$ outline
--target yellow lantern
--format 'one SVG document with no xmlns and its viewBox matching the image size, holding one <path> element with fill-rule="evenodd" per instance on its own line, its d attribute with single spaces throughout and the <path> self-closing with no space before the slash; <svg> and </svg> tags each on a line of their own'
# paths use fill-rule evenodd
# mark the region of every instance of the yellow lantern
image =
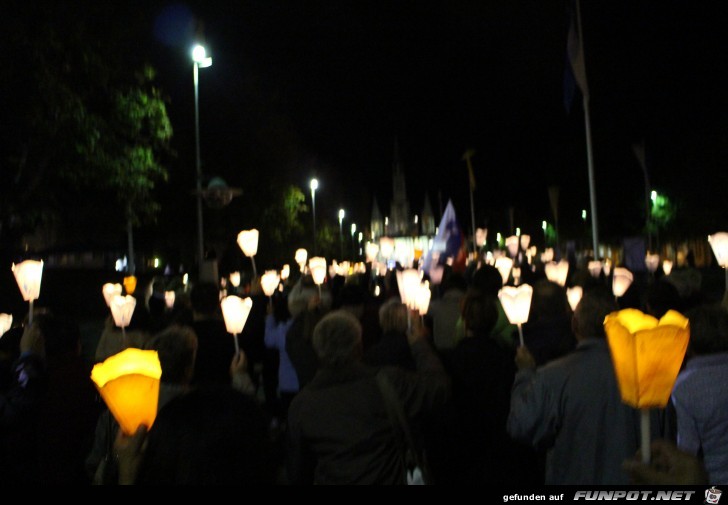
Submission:
<svg viewBox="0 0 728 505">
<path fill-rule="evenodd" d="M 567 289 L 567 298 L 572 311 L 576 311 L 575 310 L 583 295 L 583 288 L 580 286 L 575 286 Z"/>
<path fill-rule="evenodd" d="M 545 272 L 547 277 L 549 281 L 556 283 L 563 287 L 565 286 L 568 275 L 569 269 L 569 264 L 567 260 L 561 260 L 558 262 L 550 262 L 545 265 Z"/>
<path fill-rule="evenodd" d="M 280 282 L 280 276 L 277 270 L 266 270 L 260 280 L 261 286 L 263 291 L 266 296 L 271 297 L 274 293 Z"/>
<path fill-rule="evenodd" d="M 257 271 L 254 257 L 257 253 L 259 237 L 259 231 L 255 228 L 250 230 L 244 230 L 239 233 L 237 239 L 238 244 L 246 257 L 250 257 L 251 259 L 254 277 L 257 277 Z"/>
<path fill-rule="evenodd" d="M 224 297 L 221 301 L 221 307 L 227 331 L 233 335 L 235 344 L 236 356 L 239 352 L 239 345 L 237 335 L 241 333 L 244 327 L 252 307 L 252 299 L 248 297 L 244 299 L 237 296 L 232 295 Z"/>
<path fill-rule="evenodd" d="M 504 286 L 499 292 L 498 296 L 502 306 L 510 322 L 517 325 L 519 331 L 520 345 L 524 345 L 521 325 L 528 321 L 533 290 L 532 286 L 528 284 L 523 284 L 517 287 L 511 286 Z"/>
<path fill-rule="evenodd" d="M 501 275 L 504 286 L 508 280 L 510 276 L 513 265 L 513 260 L 505 256 L 499 256 L 495 261 L 495 267 Z"/>
<path fill-rule="evenodd" d="M 140 425 L 144 425 L 150 428 L 154 422 L 157 412 L 160 380 L 162 371 L 158 356 L 156 351 L 127 348 L 93 367 L 91 374 L 91 378 L 104 401 L 125 435 L 133 435 Z"/>
<path fill-rule="evenodd" d="M 9 330 L 12 326 L 12 314 L 0 313 L 0 337 Z"/>
<path fill-rule="evenodd" d="M 621 267 L 615 268 L 613 273 L 612 290 L 615 297 L 618 298 L 624 295 L 633 282 L 633 274 L 628 269 Z"/>
<path fill-rule="evenodd" d="M 32 324 L 33 314 L 33 301 L 39 298 L 40 289 L 42 276 L 43 262 L 34 260 L 26 260 L 18 264 L 12 264 L 12 270 L 24 301 L 29 302 L 28 322 Z"/>
<path fill-rule="evenodd" d="M 307 260 L 308 255 L 306 249 L 300 248 L 296 250 L 294 257 L 296 262 L 299 266 L 302 273 L 304 271 Z"/>
<path fill-rule="evenodd" d="M 115 283 L 107 283 L 102 286 L 102 292 L 105 301 L 108 307 L 110 307 L 113 297 L 117 295 L 121 295 L 122 291 L 122 287 L 120 283 L 113 284 Z"/>
<path fill-rule="evenodd" d="M 137 277 L 133 276 L 128 276 L 124 277 L 123 281 L 123 285 L 127 295 L 132 295 L 135 291 L 137 284 Z"/>
</svg>

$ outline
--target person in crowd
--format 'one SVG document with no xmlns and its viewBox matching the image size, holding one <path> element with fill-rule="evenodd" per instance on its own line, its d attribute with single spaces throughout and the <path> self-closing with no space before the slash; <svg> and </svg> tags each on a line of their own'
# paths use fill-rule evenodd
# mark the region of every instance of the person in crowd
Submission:
<svg viewBox="0 0 728 505">
<path fill-rule="evenodd" d="M 103 331 L 98 341 L 95 353 L 95 362 L 102 362 L 107 358 L 129 347 L 139 348 L 143 348 L 153 334 L 153 321 L 144 303 L 137 300 L 135 308 L 128 326 L 124 328 L 117 327 L 111 314 L 106 318 Z"/>
<path fill-rule="evenodd" d="M 589 484 L 594 485 L 619 485 L 628 483 L 627 476 L 621 468 L 622 462 L 636 453 L 640 438 L 638 411 L 622 403 L 603 326 L 604 318 L 616 308 L 614 297 L 605 289 L 593 288 L 586 291 L 576 308 L 572 321 L 573 330 L 578 343 L 574 351 L 537 369 L 535 359 L 526 347 L 518 347 L 516 355 L 517 372 L 512 389 L 510 410 L 507 425 L 508 433 L 515 439 L 547 450 L 545 469 L 545 485 Z"/>
<path fill-rule="evenodd" d="M 494 483 L 518 483 L 529 485 L 542 483 L 535 452 L 524 444 L 513 441 L 505 430 L 510 406 L 511 389 L 516 371 L 514 361 L 515 351 L 502 346 L 491 337 L 498 318 L 498 310 L 495 298 L 478 290 L 470 290 L 463 299 L 462 312 L 465 335 L 454 348 L 439 352 L 446 370 L 452 381 L 452 398 L 438 411 L 438 415 L 428 427 L 427 440 L 431 466 L 437 482 L 448 485 L 476 483 L 485 479 Z"/>
<path fill-rule="evenodd" d="M 467 289 L 467 283 L 465 277 L 461 274 L 448 271 L 440 287 L 441 295 L 433 298 L 430 302 L 427 314 L 432 322 L 432 336 L 434 345 L 437 350 L 449 349 L 455 346 L 455 338 L 457 322 L 461 315 L 461 303 Z"/>
<path fill-rule="evenodd" d="M 364 362 L 373 366 L 397 366 L 407 370 L 414 371 L 416 367 L 410 348 L 407 335 L 408 323 L 408 309 L 398 298 L 390 298 L 381 305 L 379 311 L 379 321 L 382 331 L 382 336 L 379 341 L 364 352 Z"/>
<path fill-rule="evenodd" d="M 571 352 L 577 344 L 571 328 L 571 319 L 572 311 L 569 305 L 565 288 L 547 279 L 540 279 L 533 283 L 533 291 L 528 320 L 522 327 L 525 345 L 534 357 L 537 367 Z"/>
<path fill-rule="evenodd" d="M 295 369 L 286 350 L 286 336 L 293 322 L 293 318 L 289 310 L 286 296 L 281 293 L 275 293 L 268 307 L 264 339 L 267 348 L 275 350 L 279 354 L 278 365 L 278 390 L 277 407 L 273 411 L 280 421 L 285 422 L 289 405 L 293 398 L 299 392 L 299 384 Z"/>
<path fill-rule="evenodd" d="M 405 417 L 412 421 L 425 415 L 437 406 L 444 404 L 449 396 L 450 382 L 427 339 L 427 335 L 417 316 L 413 320 L 413 327 L 408 336 L 413 356 L 417 365 L 417 372 L 408 372 L 398 367 L 386 367 L 381 369 L 382 376 L 377 379 L 379 369 L 366 366 L 362 362 L 361 326 L 358 320 L 346 311 L 333 311 L 322 318 L 314 330 L 313 345 L 322 365 L 312 381 L 301 390 L 292 403 L 289 411 L 287 465 L 289 481 L 294 484 L 404 484 L 406 480 L 406 467 L 397 429 L 387 413 L 387 405 L 378 381 L 387 381 L 400 401 Z"/>
<path fill-rule="evenodd" d="M 276 466 L 272 457 L 268 417 L 254 398 L 228 386 L 195 389 L 170 401 L 159 413 L 151 429 L 143 426 L 132 436 L 124 436 L 120 431 L 114 443 L 114 450 L 118 456 L 119 472 L 119 485 L 212 485 L 221 486 L 270 485 L 275 483 Z"/>
<path fill-rule="evenodd" d="M 192 381 L 196 386 L 227 385 L 230 381 L 229 366 L 235 354 L 235 343 L 231 334 L 227 332 L 220 305 L 219 290 L 216 284 L 212 282 L 200 282 L 192 287 L 190 296 L 193 313 L 193 319 L 191 326 L 197 337 L 197 351 Z"/>
<path fill-rule="evenodd" d="M 690 486 L 703 485 L 719 481 L 709 480 L 704 464 L 699 458 L 688 452 L 679 449 L 673 441 L 661 438 L 651 441 L 649 462 L 644 463 L 639 450 L 635 457 L 624 461 L 622 467 L 629 477 L 630 483 L 634 485 Z"/>
<path fill-rule="evenodd" d="M 346 278 L 345 282 L 339 289 L 337 295 L 334 299 L 332 304 L 332 308 L 347 310 L 353 313 L 359 320 L 362 326 L 362 343 L 364 352 L 379 341 L 382 335 L 382 331 L 379 323 L 378 310 L 378 305 L 372 302 L 363 283 L 358 276 L 353 275 Z"/>
<path fill-rule="evenodd" d="M 312 345 L 313 330 L 318 322 L 330 309 L 332 301 L 330 293 L 327 289 L 323 289 L 319 292 L 310 275 L 306 274 L 301 277 L 292 288 L 288 295 L 288 304 L 289 310 L 294 320 L 286 336 L 286 351 L 295 369 L 299 384 L 299 388 L 303 388 L 315 375 L 319 365 L 318 357 Z"/>
<path fill-rule="evenodd" d="M 498 311 L 498 318 L 496 324 L 491 333 L 492 337 L 503 346 L 510 349 L 515 349 L 517 340 L 516 334 L 517 330 L 516 326 L 511 324 L 498 298 L 498 294 L 503 285 L 502 277 L 498 270 L 493 266 L 488 264 L 483 264 L 473 275 L 468 290 L 478 290 L 483 293 L 495 297 Z M 464 335 L 462 316 L 458 321 L 456 333 L 456 340 L 461 339 Z"/>
<path fill-rule="evenodd" d="M 690 454 L 701 457 L 708 475 L 708 480 L 713 483 L 728 483 L 728 392 L 728 311 L 718 304 L 704 304 L 687 311 L 686 315 L 690 323 L 690 339 L 687 362 L 677 378 L 670 398 L 675 409 L 677 426 L 677 446 Z"/>
<path fill-rule="evenodd" d="M 674 310 L 683 313 L 683 304 L 678 291 L 674 284 L 667 281 L 665 277 L 661 277 L 649 285 L 646 290 L 644 303 L 645 313 L 649 314 L 659 319 L 663 316 L 670 310 Z"/>
</svg>

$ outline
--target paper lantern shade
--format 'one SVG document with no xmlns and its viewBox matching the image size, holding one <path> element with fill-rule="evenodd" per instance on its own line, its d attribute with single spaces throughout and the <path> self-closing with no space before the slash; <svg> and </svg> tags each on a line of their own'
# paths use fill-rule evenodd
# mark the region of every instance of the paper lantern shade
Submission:
<svg viewBox="0 0 728 505">
<path fill-rule="evenodd" d="M 502 306 L 510 322 L 519 325 L 528 321 L 533 290 L 532 286 L 528 284 L 523 284 L 517 287 L 511 286 L 505 286 L 500 290 L 498 295 Z"/>
<path fill-rule="evenodd" d="M 431 298 L 431 291 L 429 286 L 429 282 L 425 281 L 420 284 L 417 294 L 415 302 L 419 315 L 423 316 L 428 312 L 429 305 Z"/>
<path fill-rule="evenodd" d="M 581 299 L 583 295 L 583 288 L 580 286 L 575 286 L 567 289 L 567 298 L 572 311 L 575 311 L 577 306 Z"/>
<path fill-rule="evenodd" d="M 92 369 L 91 378 L 109 410 L 120 426 L 124 434 L 133 435 L 140 425 L 144 425 L 150 428 L 154 422 L 157 414 L 160 380 L 162 371 L 157 352 L 150 350 L 142 350 L 134 348 L 128 348 L 108 358 L 102 363 L 96 364 Z"/>
<path fill-rule="evenodd" d="M 588 262 L 588 270 L 591 276 L 597 279 L 601 274 L 603 267 L 603 263 L 598 260 L 593 260 Z"/>
<path fill-rule="evenodd" d="M 244 230 L 239 233 L 237 239 L 238 244 L 241 249 L 246 257 L 251 257 L 256 255 L 258 247 L 259 231 L 256 229 L 249 230 Z"/>
<path fill-rule="evenodd" d="M 487 236 L 487 229 L 479 228 L 477 228 L 475 232 L 475 238 L 476 246 L 480 248 L 484 246 L 486 242 Z"/>
<path fill-rule="evenodd" d="M 309 260 L 309 269 L 315 285 L 320 285 L 325 281 L 327 270 L 327 263 L 325 258 L 321 257 L 314 257 Z"/>
<path fill-rule="evenodd" d="M 724 268 L 728 268 L 728 232 L 719 232 L 707 237 L 719 265 Z"/>
<path fill-rule="evenodd" d="M 524 251 L 528 250 L 528 249 L 530 242 L 530 235 L 524 234 L 523 233 L 520 237 L 520 245 L 522 250 Z"/>
<path fill-rule="evenodd" d="M 367 242 L 365 246 L 366 261 L 371 262 L 375 261 L 379 252 L 379 246 L 375 243 L 371 242 Z"/>
<path fill-rule="evenodd" d="M 221 306 L 226 327 L 227 332 L 236 335 L 240 334 L 244 327 L 252 307 L 252 299 L 248 297 L 244 299 L 237 296 L 231 295 L 222 299 Z"/>
<path fill-rule="evenodd" d="M 667 404 L 676 379 L 682 364 L 689 340 L 689 320 L 677 312 L 670 310 L 659 320 L 636 309 L 625 309 L 609 314 L 605 319 L 604 326 L 610 349 L 613 364 L 623 402 L 635 408 L 664 408 Z"/>
<path fill-rule="evenodd" d="M 383 258 L 388 259 L 393 255 L 395 246 L 394 239 L 389 237 L 381 237 L 379 241 L 379 249 L 381 254 Z"/>
<path fill-rule="evenodd" d="M 280 282 L 280 276 L 276 270 L 266 270 L 260 280 L 261 286 L 263 291 L 265 295 L 269 297 L 273 295 L 278 286 Z"/>
<path fill-rule="evenodd" d="M 239 287 L 241 280 L 241 275 L 239 271 L 235 271 L 237 272 L 231 272 L 229 275 L 230 283 L 231 283 L 233 287 Z"/>
<path fill-rule="evenodd" d="M 0 337 L 9 330 L 12 326 L 12 314 L 0 313 Z"/>
<path fill-rule="evenodd" d="M 24 301 L 30 302 L 39 298 L 41 284 L 43 265 L 43 261 L 26 260 L 20 263 L 12 265 L 12 270 Z"/>
<path fill-rule="evenodd" d="M 415 269 L 405 269 L 396 271 L 397 283 L 401 301 L 409 308 L 416 311 L 416 300 L 420 285 L 420 273 Z"/>
<path fill-rule="evenodd" d="M 122 296 L 124 295 L 114 295 L 111 301 L 110 308 L 116 326 L 123 328 L 129 326 L 132 317 L 136 306 L 136 298 L 130 295 Z"/>
<path fill-rule="evenodd" d="M 281 280 L 285 281 L 290 275 L 290 265 L 288 264 L 284 264 L 281 270 L 280 275 Z"/>
<path fill-rule="evenodd" d="M 613 295 L 618 298 L 624 295 L 631 285 L 633 281 L 633 276 L 631 272 L 627 269 L 622 267 L 618 267 L 614 269 L 612 287 Z"/>
<path fill-rule="evenodd" d="M 670 260 L 665 259 L 663 262 L 662 268 L 665 275 L 670 275 L 673 265 L 673 262 Z"/>
<path fill-rule="evenodd" d="M 113 297 L 117 295 L 121 295 L 122 291 L 122 287 L 120 283 L 113 284 L 115 283 L 105 283 L 102 288 L 102 293 L 104 297 L 106 303 L 109 308 Z"/>
<path fill-rule="evenodd" d="M 655 273 L 659 265 L 659 261 L 660 259 L 659 254 L 650 254 L 648 253 L 645 258 L 645 265 L 650 273 Z"/>
<path fill-rule="evenodd" d="M 128 276 L 123 279 L 123 284 L 125 291 L 127 295 L 132 295 L 135 291 L 137 284 L 137 278 L 134 276 Z"/>
<path fill-rule="evenodd" d="M 168 291 L 165 291 L 165 304 L 168 309 L 173 309 L 176 298 L 176 292 L 172 290 Z"/>
<path fill-rule="evenodd" d="M 569 269 L 569 264 L 567 260 L 562 260 L 558 262 L 551 262 L 545 265 L 545 272 L 547 277 L 549 281 L 556 283 L 563 287 L 565 286 L 568 275 Z"/>
<path fill-rule="evenodd" d="M 506 284 L 510 276 L 513 265 L 513 259 L 503 256 L 499 256 L 495 261 L 495 266 L 501 275 L 504 286 Z"/>
<path fill-rule="evenodd" d="M 519 250 L 520 244 L 519 237 L 514 235 L 506 238 L 505 243 L 507 249 L 509 254 L 512 258 L 516 256 Z"/>
<path fill-rule="evenodd" d="M 304 268 L 307 261 L 308 255 L 306 249 L 300 248 L 296 250 L 295 255 L 294 257 L 296 262 L 300 267 L 300 268 L 302 272 Z"/>
</svg>

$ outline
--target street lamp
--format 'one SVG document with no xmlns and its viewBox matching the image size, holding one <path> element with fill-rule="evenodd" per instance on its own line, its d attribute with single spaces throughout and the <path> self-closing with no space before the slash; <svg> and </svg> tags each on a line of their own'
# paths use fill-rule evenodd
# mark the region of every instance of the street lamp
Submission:
<svg viewBox="0 0 728 505">
<path fill-rule="evenodd" d="M 342 261 L 344 257 L 343 248 L 343 230 L 342 226 L 345 213 L 344 209 L 340 209 L 338 214 L 340 231 L 340 258 Z"/>
<path fill-rule="evenodd" d="M 202 177 L 200 151 L 199 118 L 199 81 L 198 76 L 199 68 L 205 68 L 212 65 L 212 58 L 207 56 L 204 46 L 198 44 L 192 49 L 193 71 L 194 95 L 195 121 L 196 172 L 197 217 L 198 239 L 198 268 L 202 271 L 204 259 L 203 216 L 202 199 Z"/>
<path fill-rule="evenodd" d="M 354 258 L 356 256 L 355 249 L 355 242 L 356 224 L 352 222 L 351 226 L 352 246 L 352 254 Z"/>
<path fill-rule="evenodd" d="M 315 193 L 318 186 L 318 180 L 314 178 L 310 180 L 310 185 L 312 200 L 312 205 L 313 227 L 313 245 L 314 255 L 317 254 L 317 248 L 316 225 L 315 198 Z"/>
</svg>

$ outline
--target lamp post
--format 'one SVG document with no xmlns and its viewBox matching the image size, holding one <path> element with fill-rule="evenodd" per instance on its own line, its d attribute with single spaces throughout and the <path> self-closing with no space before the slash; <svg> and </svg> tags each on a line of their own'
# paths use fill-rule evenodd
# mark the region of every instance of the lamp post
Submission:
<svg viewBox="0 0 728 505">
<path fill-rule="evenodd" d="M 313 249 L 314 255 L 317 254 L 317 245 L 316 228 L 315 193 L 318 187 L 318 180 L 314 178 L 310 180 L 310 185 L 312 200 L 312 206 L 313 228 Z"/>
<path fill-rule="evenodd" d="M 344 257 L 343 246 L 343 230 L 342 226 L 345 213 L 344 209 L 340 209 L 338 215 L 339 220 L 340 236 L 340 258 L 342 261 Z"/>
<path fill-rule="evenodd" d="M 356 257 L 355 246 L 356 248 L 355 237 L 356 229 L 356 224 L 352 223 L 351 227 L 352 247 L 352 257 Z"/>
<path fill-rule="evenodd" d="M 212 65 L 212 58 L 207 56 L 204 46 L 198 44 L 192 49 L 193 71 L 194 95 L 195 121 L 196 174 L 197 221 L 198 241 L 198 248 L 197 252 L 198 260 L 198 267 L 201 271 L 204 260 L 203 216 L 202 199 L 202 176 L 200 150 L 199 117 L 199 80 L 198 78 L 199 68 L 205 68 Z"/>
</svg>

